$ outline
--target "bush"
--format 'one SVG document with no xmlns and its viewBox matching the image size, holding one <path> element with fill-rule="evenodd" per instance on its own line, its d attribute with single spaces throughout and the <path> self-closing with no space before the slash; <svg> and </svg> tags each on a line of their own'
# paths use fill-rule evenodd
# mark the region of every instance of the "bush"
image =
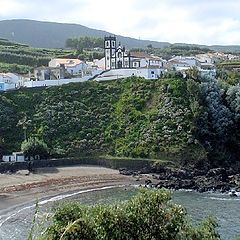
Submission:
<svg viewBox="0 0 240 240">
<path fill-rule="evenodd" d="M 221 239 L 216 231 L 216 224 L 213 220 L 209 219 L 205 221 L 199 226 L 194 227 L 188 222 L 186 212 L 184 208 L 171 202 L 171 194 L 163 190 L 143 190 L 137 195 L 126 202 L 110 205 L 99 205 L 91 207 L 87 207 L 76 203 L 68 203 L 57 208 L 53 217 L 53 223 L 46 231 L 43 239 L 53 240 L 56 239 L 91 239 L 117 240 L 121 239 L 131 240 L 135 239 L 148 240 L 172 240 L 176 239 L 180 240 Z"/>
<path fill-rule="evenodd" d="M 21 146 L 21 150 L 22 150 L 26 157 L 32 157 L 35 159 L 38 157 L 43 158 L 47 158 L 49 153 L 49 150 L 47 146 L 43 141 L 33 137 L 31 137 L 23 142 Z"/>
</svg>

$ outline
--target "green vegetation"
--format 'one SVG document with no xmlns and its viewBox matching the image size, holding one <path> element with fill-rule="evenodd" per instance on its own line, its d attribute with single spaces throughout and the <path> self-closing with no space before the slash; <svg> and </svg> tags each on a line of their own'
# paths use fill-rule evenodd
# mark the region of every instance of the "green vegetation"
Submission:
<svg viewBox="0 0 240 240">
<path fill-rule="evenodd" d="M 27 132 L 31 136 L 43 139 L 52 150 L 52 154 L 64 153 L 68 156 L 74 156 L 92 154 L 108 154 L 128 157 L 161 158 L 166 154 L 179 154 L 185 148 L 190 137 L 191 125 L 192 118 L 187 97 L 188 95 L 186 87 L 187 82 L 182 79 L 167 79 L 155 81 L 148 81 L 141 78 L 130 78 L 126 80 L 104 83 L 88 82 L 80 84 L 72 84 L 65 86 L 49 88 L 41 91 L 37 89 L 21 90 L 14 93 L 5 93 L 1 95 L 0 106 L 9 113 L 6 117 L 4 110 L 0 113 L 6 124 L 2 135 L 9 151 L 19 148 L 21 143 L 24 139 L 24 128 L 18 124 L 25 114 L 30 122 Z"/>
<path fill-rule="evenodd" d="M 197 54 L 201 54 L 211 52 L 213 52 L 214 51 L 206 47 L 199 47 L 196 45 L 181 45 L 173 44 L 162 48 L 155 48 L 151 46 L 153 45 L 148 45 L 146 49 L 141 48 L 136 49 L 132 49 L 132 51 L 141 51 L 146 52 L 150 54 L 154 54 L 168 60 L 174 56 L 193 56 Z"/>
<path fill-rule="evenodd" d="M 83 46 L 89 47 L 91 49 L 84 49 L 83 51 L 82 45 L 76 46 L 76 49 L 73 45 L 69 46 L 75 50 L 67 49 L 69 50 L 57 49 L 53 49 L 33 48 L 26 45 L 15 43 L 9 41 L 4 39 L 0 39 L 0 72 L 12 72 L 22 74 L 26 74 L 33 71 L 34 67 L 44 66 L 48 66 L 48 62 L 53 58 L 78 58 L 82 60 L 88 60 L 99 59 L 103 57 L 104 55 L 103 51 L 100 51 L 92 49 L 93 46 L 98 46 L 101 40 L 101 45 L 103 40 L 97 38 L 84 38 L 85 42 L 83 42 Z M 90 45 L 86 45 L 87 43 L 88 40 Z M 72 39 L 73 43 L 76 39 Z M 67 42 L 70 42 L 70 38 Z M 95 45 L 95 40 L 97 42 Z"/>
<path fill-rule="evenodd" d="M 239 161 L 239 138 L 240 132 L 239 110 L 237 106 L 239 95 L 239 87 L 212 80 L 201 79 L 194 73 L 188 75 L 194 79 L 184 79 L 179 76 L 150 81 L 140 78 L 133 77 L 123 80 L 100 83 L 92 81 L 42 89 L 23 89 L 16 92 L 8 92 L 0 94 L 0 136 L 4 144 L 2 148 L 5 153 L 20 149 L 21 144 L 25 137 L 36 137 L 46 142 L 52 156 L 62 156 L 75 157 L 93 155 L 97 156 L 108 155 L 119 157 L 135 158 L 170 159 L 176 163 L 188 164 L 221 165 L 229 164 Z"/>
<path fill-rule="evenodd" d="M 66 47 L 79 50 L 82 49 L 91 48 L 89 49 L 96 48 L 103 48 L 103 42 L 104 42 L 103 38 L 87 37 L 81 37 L 77 38 L 68 38 L 66 41 Z"/>
<path fill-rule="evenodd" d="M 62 57 L 66 58 L 75 57 L 74 52 L 70 50 L 54 49 L 47 49 L 33 48 L 26 45 L 10 42 L 4 39 L 0 39 L 0 72 L 13 72 L 23 74 L 25 74 L 33 70 L 34 67 L 43 66 L 47 66 L 51 58 L 58 57 Z"/>
<path fill-rule="evenodd" d="M 30 137 L 30 138 L 24 141 L 21 145 L 21 149 L 23 153 L 24 153 L 26 157 L 31 158 L 31 157 L 34 159 L 38 158 L 42 159 L 42 158 L 46 159 L 47 158 L 49 154 L 49 150 L 46 144 L 42 140 L 32 137 Z"/>
<path fill-rule="evenodd" d="M 197 226 L 192 226 L 188 219 L 184 208 L 171 202 L 171 193 L 161 190 L 156 191 L 150 190 L 142 190 L 140 193 L 128 201 L 111 205 L 98 205 L 91 207 L 84 206 L 78 203 L 67 203 L 61 206 L 56 209 L 53 218 L 53 223 L 47 229 L 41 239 L 53 240 L 58 239 L 64 240 L 71 239 L 97 240 L 103 239 L 110 240 L 131 240 L 135 239 L 144 240 L 152 240 L 156 239 L 161 240 L 215 240 L 220 239 L 219 235 L 216 230 L 216 223 L 211 219 L 206 220 Z"/>
</svg>

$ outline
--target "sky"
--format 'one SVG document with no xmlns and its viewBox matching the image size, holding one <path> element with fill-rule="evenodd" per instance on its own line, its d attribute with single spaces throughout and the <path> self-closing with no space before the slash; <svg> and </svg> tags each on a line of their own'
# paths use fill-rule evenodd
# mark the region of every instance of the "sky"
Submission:
<svg viewBox="0 0 240 240">
<path fill-rule="evenodd" d="M 107 31 L 119 35 L 142 39 L 154 40 L 163 42 L 178 43 L 180 42 L 213 45 L 217 44 L 226 45 L 240 45 L 240 0 L 0 0 L 0 20 L 13 19 L 32 19 L 36 20 L 66 23 L 74 23 L 97 29 Z"/>
</svg>

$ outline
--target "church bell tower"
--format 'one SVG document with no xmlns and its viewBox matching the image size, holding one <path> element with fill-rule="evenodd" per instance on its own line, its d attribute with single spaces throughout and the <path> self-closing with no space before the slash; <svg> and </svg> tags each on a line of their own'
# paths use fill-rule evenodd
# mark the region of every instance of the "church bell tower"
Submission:
<svg viewBox="0 0 240 240">
<path fill-rule="evenodd" d="M 105 61 L 105 70 L 115 69 L 116 67 L 116 37 L 114 36 L 104 37 L 104 43 Z"/>
</svg>

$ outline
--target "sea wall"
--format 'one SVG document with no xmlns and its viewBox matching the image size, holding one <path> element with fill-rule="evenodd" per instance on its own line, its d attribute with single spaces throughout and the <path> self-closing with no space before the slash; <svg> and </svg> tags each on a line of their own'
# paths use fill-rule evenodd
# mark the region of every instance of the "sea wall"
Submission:
<svg viewBox="0 0 240 240">
<path fill-rule="evenodd" d="M 97 158 L 93 158 L 87 157 L 89 158 L 72 158 L 56 159 L 40 160 L 21 162 L 4 162 L 0 163 L 0 173 L 11 172 L 15 172 L 19 170 L 29 169 L 30 168 L 34 170 L 35 168 L 54 167 L 59 167 L 79 165 L 94 165 L 111 168 L 116 169 L 125 168 L 134 170 L 145 169 L 150 169 L 151 165 L 152 165 L 153 161 L 149 160 L 136 159 L 132 160 L 127 159 L 113 159 Z"/>
</svg>

